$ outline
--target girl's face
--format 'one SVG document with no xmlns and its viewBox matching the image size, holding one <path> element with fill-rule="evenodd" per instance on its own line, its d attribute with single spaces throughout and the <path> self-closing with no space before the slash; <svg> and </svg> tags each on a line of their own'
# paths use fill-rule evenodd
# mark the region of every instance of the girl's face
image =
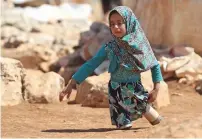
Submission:
<svg viewBox="0 0 202 139">
<path fill-rule="evenodd" d="M 126 36 L 126 26 L 123 19 L 120 15 L 121 14 L 115 13 L 113 13 L 110 17 L 110 22 L 109 20 L 110 24 L 110 27 L 112 34 L 116 37 L 120 38 L 124 36 L 125 34 Z"/>
</svg>

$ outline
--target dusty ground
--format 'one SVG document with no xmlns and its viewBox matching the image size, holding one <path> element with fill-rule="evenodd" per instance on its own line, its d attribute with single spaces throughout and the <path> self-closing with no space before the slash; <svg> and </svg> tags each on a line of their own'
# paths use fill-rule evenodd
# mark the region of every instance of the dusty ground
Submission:
<svg viewBox="0 0 202 139">
<path fill-rule="evenodd" d="M 68 105 L 64 102 L 57 104 L 32 104 L 24 103 L 16 106 L 8 107 L 1 107 L 1 123 L 2 137 L 10 137 L 14 138 L 18 137 L 22 138 L 23 137 L 29 138 L 33 137 L 44 138 L 72 138 L 76 137 L 89 138 L 131 138 L 129 137 L 138 138 L 151 137 L 152 130 L 156 128 L 161 126 L 171 119 L 176 119 L 180 121 L 193 118 L 201 113 L 202 113 L 202 105 L 201 96 L 197 93 L 194 90 L 191 86 L 185 85 L 180 85 L 175 81 L 168 81 L 169 88 L 171 96 L 171 104 L 168 106 L 160 109 L 159 112 L 164 118 L 161 124 L 155 126 L 151 126 L 146 119 L 142 118 L 134 122 L 132 130 L 117 130 L 111 125 L 109 115 L 109 110 L 106 108 L 96 108 L 82 107 L 79 105 Z M 77 94 L 74 92 L 71 99 Z"/>
</svg>

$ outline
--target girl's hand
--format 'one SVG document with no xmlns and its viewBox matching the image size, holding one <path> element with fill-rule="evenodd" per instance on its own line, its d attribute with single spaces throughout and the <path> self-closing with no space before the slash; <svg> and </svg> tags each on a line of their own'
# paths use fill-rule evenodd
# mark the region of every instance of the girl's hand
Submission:
<svg viewBox="0 0 202 139">
<path fill-rule="evenodd" d="M 158 82 L 154 84 L 154 89 L 149 93 L 149 97 L 148 102 L 150 102 L 150 103 L 155 101 L 159 92 L 160 84 L 159 82 Z"/>
<path fill-rule="evenodd" d="M 72 87 L 75 82 L 72 78 L 70 81 L 62 91 L 61 92 L 60 91 L 59 98 L 60 103 L 67 94 L 67 100 L 70 96 L 72 91 Z"/>
</svg>

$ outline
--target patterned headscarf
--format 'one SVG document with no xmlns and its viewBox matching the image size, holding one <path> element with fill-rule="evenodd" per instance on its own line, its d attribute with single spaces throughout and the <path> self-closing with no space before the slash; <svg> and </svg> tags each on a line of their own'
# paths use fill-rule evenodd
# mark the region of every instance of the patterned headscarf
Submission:
<svg viewBox="0 0 202 139">
<path fill-rule="evenodd" d="M 119 64 L 128 69 L 137 72 L 142 72 L 148 70 L 158 63 L 149 43 L 136 17 L 131 9 L 125 6 L 118 6 L 111 10 L 109 17 L 110 19 L 111 12 L 116 11 L 121 15 L 124 20 L 126 27 L 126 35 L 121 38 L 121 39 L 114 36 L 114 40 L 110 43 L 108 44 L 110 48 L 115 54 L 119 62 Z M 125 53 L 120 53 L 120 52 L 117 46 L 121 46 L 125 49 Z"/>
</svg>

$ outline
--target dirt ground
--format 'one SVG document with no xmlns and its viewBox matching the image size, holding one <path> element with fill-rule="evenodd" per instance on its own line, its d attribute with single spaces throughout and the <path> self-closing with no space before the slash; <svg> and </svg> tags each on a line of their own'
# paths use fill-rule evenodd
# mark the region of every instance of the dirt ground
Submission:
<svg viewBox="0 0 202 139">
<path fill-rule="evenodd" d="M 114 126 L 111 125 L 109 116 L 109 112 L 108 108 L 98 108 L 82 107 L 78 104 L 74 105 L 68 105 L 67 102 L 64 102 L 56 104 L 33 104 L 23 103 L 17 106 L 13 106 L 1 107 L 1 137 L 22 138 L 77 138 L 138 138 L 151 137 L 152 130 L 158 127 L 158 128 L 164 125 L 166 121 L 174 118 L 181 121 L 193 118 L 201 113 L 202 113 L 202 104 L 201 97 L 198 93 L 194 91 L 193 87 L 187 85 L 179 84 L 175 80 L 167 81 L 169 87 L 169 91 L 171 96 L 171 104 L 158 110 L 160 114 L 165 118 L 159 125 L 153 126 L 149 124 L 145 118 L 139 119 L 133 123 L 133 128 L 129 130 L 116 130 Z M 74 99 L 76 93 L 74 90 L 73 96 L 72 94 L 71 99 Z"/>
</svg>

